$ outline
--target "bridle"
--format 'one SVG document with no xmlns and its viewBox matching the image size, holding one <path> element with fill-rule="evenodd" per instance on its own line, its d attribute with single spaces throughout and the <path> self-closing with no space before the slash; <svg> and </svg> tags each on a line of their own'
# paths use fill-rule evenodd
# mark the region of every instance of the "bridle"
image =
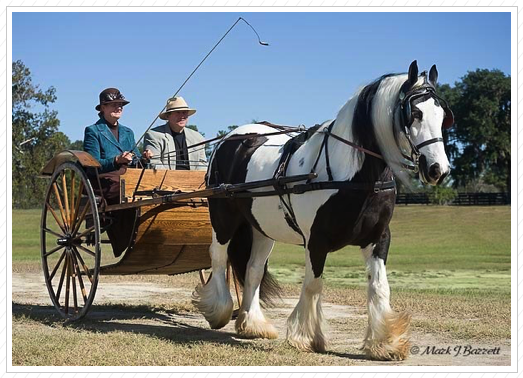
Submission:
<svg viewBox="0 0 523 378">
<path fill-rule="evenodd" d="M 431 144 L 445 141 L 440 137 L 433 138 L 416 145 L 412 141 L 410 130 L 412 124 L 415 118 L 422 119 L 423 114 L 416 106 L 416 104 L 423 102 L 430 98 L 434 99 L 435 103 L 443 108 L 445 115 L 442 126 L 445 129 L 451 128 L 454 123 L 454 117 L 446 101 L 436 94 L 436 90 L 433 84 L 428 81 L 426 71 L 421 74 L 424 78 L 424 83 L 420 86 L 411 88 L 408 81 L 403 84 L 399 94 L 397 103 L 395 107 L 393 123 L 394 137 L 402 155 L 406 161 L 401 165 L 405 168 L 417 172 L 419 168 L 420 149 Z"/>
</svg>

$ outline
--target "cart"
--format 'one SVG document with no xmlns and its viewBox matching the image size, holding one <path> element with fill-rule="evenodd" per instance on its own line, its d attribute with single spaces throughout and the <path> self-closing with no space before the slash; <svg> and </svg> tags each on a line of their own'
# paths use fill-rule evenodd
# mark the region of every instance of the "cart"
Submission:
<svg viewBox="0 0 523 378">
<path fill-rule="evenodd" d="M 279 185 L 314 178 L 314 174 L 287 177 L 233 185 L 225 183 L 213 188 L 205 188 L 205 171 L 183 171 L 140 169 L 128 169 L 120 181 L 120 200 L 118 204 L 108 205 L 103 197 L 95 194 L 94 188 L 101 187 L 98 169 L 101 164 L 86 152 L 68 150 L 59 153 L 45 165 L 40 174 L 49 180 L 41 217 L 41 255 L 44 278 L 52 303 L 61 316 L 70 321 L 76 321 L 85 316 L 93 303 L 100 275 L 173 275 L 198 271 L 203 285 L 206 279 L 203 270 L 211 267 L 209 252 L 212 231 L 209 216 L 208 197 L 224 198 L 235 196 L 253 196 L 251 189 Z M 274 190 L 268 190 L 264 195 L 274 195 Z M 262 196 L 264 192 L 257 192 L 255 196 Z M 237 285 L 236 293 L 240 302 Z M 101 265 L 107 259 L 109 263 Z"/>
</svg>

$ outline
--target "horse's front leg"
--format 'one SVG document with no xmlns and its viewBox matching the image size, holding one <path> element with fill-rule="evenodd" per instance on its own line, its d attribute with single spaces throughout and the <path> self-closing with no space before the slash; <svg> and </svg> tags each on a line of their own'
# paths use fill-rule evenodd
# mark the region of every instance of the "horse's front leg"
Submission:
<svg viewBox="0 0 523 378">
<path fill-rule="evenodd" d="M 323 282 L 321 276 L 323 270 L 326 257 L 326 253 L 313 253 L 306 249 L 306 258 L 305 275 L 299 301 L 297 305 L 287 321 L 287 339 L 290 344 L 303 351 L 318 352 L 324 352 L 326 348 L 326 339 L 322 329 L 324 320 L 321 304 L 321 295 L 323 286 Z"/>
<path fill-rule="evenodd" d="M 372 244 L 362 249 L 367 268 L 368 290 L 367 306 L 368 310 L 368 326 L 363 348 L 369 358 L 381 360 L 404 360 L 408 355 L 410 345 L 408 335 L 410 320 L 410 315 L 404 312 L 396 313 L 390 308 L 390 292 L 385 265 L 390 242 L 390 232 L 388 226 L 377 245 Z"/>
</svg>

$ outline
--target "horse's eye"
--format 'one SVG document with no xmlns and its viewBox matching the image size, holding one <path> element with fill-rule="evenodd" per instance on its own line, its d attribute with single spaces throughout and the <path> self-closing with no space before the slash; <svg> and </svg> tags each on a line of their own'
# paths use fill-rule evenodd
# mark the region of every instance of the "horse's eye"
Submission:
<svg viewBox="0 0 523 378">
<path fill-rule="evenodd" d="M 418 109 L 413 109 L 412 112 L 412 117 L 417 119 L 421 121 L 422 119 L 423 113 Z"/>
</svg>

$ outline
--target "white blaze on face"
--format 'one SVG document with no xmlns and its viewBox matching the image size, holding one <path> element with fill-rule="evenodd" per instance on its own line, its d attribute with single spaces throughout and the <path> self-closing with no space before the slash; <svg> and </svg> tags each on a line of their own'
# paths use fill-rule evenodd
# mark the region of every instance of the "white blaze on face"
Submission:
<svg viewBox="0 0 523 378">
<path fill-rule="evenodd" d="M 442 138 L 442 125 L 445 114 L 444 109 L 440 106 L 435 104 L 434 98 L 428 98 L 427 100 L 416 104 L 416 106 L 422 113 L 422 120 L 415 119 L 410 130 L 412 141 L 415 146 L 434 138 Z M 442 142 L 435 142 L 421 148 L 420 153 L 425 156 L 427 164 L 427 170 L 434 164 L 438 163 L 442 173 L 448 173 L 450 169 L 450 165 Z"/>
</svg>

